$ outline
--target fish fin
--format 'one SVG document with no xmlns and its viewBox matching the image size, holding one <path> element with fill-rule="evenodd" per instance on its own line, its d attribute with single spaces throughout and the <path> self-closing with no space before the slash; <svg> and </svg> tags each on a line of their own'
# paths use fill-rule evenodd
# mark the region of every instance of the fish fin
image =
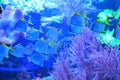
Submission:
<svg viewBox="0 0 120 80">
<path fill-rule="evenodd" d="M 75 14 L 76 15 L 78 15 L 79 17 L 80 13 L 81 12 L 76 11 Z"/>
<path fill-rule="evenodd" d="M 48 45 L 52 47 L 53 43 L 54 42 L 50 39 L 48 39 Z"/>
<path fill-rule="evenodd" d="M 84 18 L 88 18 L 87 15 L 86 11 L 85 13 L 84 11 Z"/>
<path fill-rule="evenodd" d="M 105 29 L 103 29 L 102 32 L 104 35 L 106 33 Z"/>
<path fill-rule="evenodd" d="M 7 46 L 5 42 L 2 42 L 2 46 Z"/>
<path fill-rule="evenodd" d="M 35 28 L 33 27 L 31 27 L 31 30 L 35 30 Z"/>
<path fill-rule="evenodd" d="M 108 21 L 108 17 L 105 21 L 106 26 L 107 25 L 110 25 Z"/>
<path fill-rule="evenodd" d="M 41 37 L 40 40 L 45 41 L 44 37 Z"/>
<path fill-rule="evenodd" d="M 41 33 L 44 33 L 43 28 L 42 30 L 42 25 L 39 30 Z"/>
<path fill-rule="evenodd" d="M 32 24 L 30 17 L 27 22 L 29 22 L 27 23 L 33 25 L 33 22 Z"/>
<path fill-rule="evenodd" d="M 10 45 L 10 50 L 13 51 L 14 51 L 13 46 L 14 45 Z"/>
<path fill-rule="evenodd" d="M 59 32 L 60 35 L 64 35 L 62 33 L 62 29 L 60 29 Z"/>
<path fill-rule="evenodd" d="M 98 17 L 96 20 L 97 22 L 101 22 L 101 21 Z"/>
<path fill-rule="evenodd" d="M 118 26 L 117 24 L 117 28 L 120 28 L 119 24 Z"/>
<path fill-rule="evenodd" d="M 84 21 L 83 24 L 86 25 L 87 23 L 88 22 Z"/>
<path fill-rule="evenodd" d="M 24 22 L 26 20 L 23 18 L 19 18 L 21 19 L 19 20 Z"/>
<path fill-rule="evenodd" d="M 57 43 L 58 48 L 62 47 L 61 46 L 60 42 Z"/>
</svg>

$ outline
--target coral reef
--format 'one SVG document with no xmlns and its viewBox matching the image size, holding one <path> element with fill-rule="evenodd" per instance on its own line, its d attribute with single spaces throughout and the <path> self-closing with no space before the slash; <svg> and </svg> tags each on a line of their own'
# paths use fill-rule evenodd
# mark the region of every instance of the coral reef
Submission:
<svg viewBox="0 0 120 80">
<path fill-rule="evenodd" d="M 88 28 L 85 27 L 82 29 L 83 33 L 81 34 L 79 34 L 74 37 L 73 37 L 71 46 L 65 51 L 63 52 L 61 51 L 59 56 L 54 65 L 54 69 L 52 74 L 51 75 L 53 76 L 55 80 L 119 80 L 120 78 L 120 56 L 119 47 L 113 47 L 103 44 L 102 44 L 97 40 L 96 35 L 91 32 Z"/>
</svg>

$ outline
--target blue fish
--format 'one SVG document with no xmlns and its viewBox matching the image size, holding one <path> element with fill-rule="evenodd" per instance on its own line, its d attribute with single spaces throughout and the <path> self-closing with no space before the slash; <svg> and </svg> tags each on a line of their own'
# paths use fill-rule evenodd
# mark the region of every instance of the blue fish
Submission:
<svg viewBox="0 0 120 80">
<path fill-rule="evenodd" d="M 60 35 L 59 39 L 61 39 L 65 37 L 71 36 L 70 31 L 70 26 L 67 24 L 66 23 L 64 19 L 63 18 L 62 23 L 54 22 L 51 23 L 50 26 L 53 26 L 57 29 L 61 31 L 61 35 Z"/>
<path fill-rule="evenodd" d="M 47 42 L 43 40 L 39 40 L 35 43 L 34 48 L 34 50 L 39 53 L 42 53 L 47 54 L 48 46 Z"/>
<path fill-rule="evenodd" d="M 100 33 L 104 32 L 105 28 L 105 24 L 101 22 L 95 22 L 92 26 L 92 30 L 98 33 Z"/>
<path fill-rule="evenodd" d="M 56 29 L 54 28 L 50 28 L 46 34 L 46 37 L 49 39 L 56 41 L 58 41 L 59 36 L 60 32 Z"/>
<path fill-rule="evenodd" d="M 18 57 L 24 57 L 25 49 L 21 44 L 18 44 L 13 47 L 11 47 L 11 51 L 10 52 L 13 56 Z"/>
<path fill-rule="evenodd" d="M 28 23 L 22 20 L 20 20 L 15 24 L 14 28 L 18 31 L 22 32 L 26 32 L 27 30 Z"/>
<path fill-rule="evenodd" d="M 61 35 L 67 37 L 72 35 L 69 33 L 70 31 L 70 26 L 64 23 L 61 25 L 63 26 L 62 29 L 61 33 L 63 34 Z"/>
<path fill-rule="evenodd" d="M 4 44 L 0 44 L 0 56 L 3 57 L 8 58 L 9 57 L 8 54 L 9 54 L 9 50 L 10 48 L 3 43 Z"/>
<path fill-rule="evenodd" d="M 83 14 L 85 15 L 81 15 L 79 12 L 75 12 L 75 13 L 70 20 L 70 32 L 75 33 L 73 34 L 80 33 L 81 33 L 81 27 L 85 26 L 86 22 L 85 21 L 87 17 L 85 13 Z"/>
<path fill-rule="evenodd" d="M 36 29 L 38 29 L 41 24 L 40 20 L 41 18 L 41 17 L 40 13 L 32 12 L 30 13 L 29 14 L 30 18 L 31 16 L 31 22 Z"/>
<path fill-rule="evenodd" d="M 34 41 L 39 40 L 39 36 L 40 34 L 39 30 L 33 28 L 31 29 L 30 30 L 26 32 L 26 37 L 25 38 L 29 40 Z"/>
<path fill-rule="evenodd" d="M 38 13 L 32 12 L 29 14 L 31 17 L 31 22 L 34 24 L 40 24 L 41 15 Z"/>
<path fill-rule="evenodd" d="M 70 24 L 76 25 L 82 27 L 84 26 L 85 20 L 85 19 L 84 15 L 82 15 L 78 12 L 76 12 L 72 17 L 70 21 L 72 23 Z"/>
<path fill-rule="evenodd" d="M 32 56 L 28 58 L 28 62 L 29 61 L 37 65 L 42 66 L 43 66 L 44 60 L 45 60 L 45 56 L 39 53 L 35 52 Z"/>
</svg>

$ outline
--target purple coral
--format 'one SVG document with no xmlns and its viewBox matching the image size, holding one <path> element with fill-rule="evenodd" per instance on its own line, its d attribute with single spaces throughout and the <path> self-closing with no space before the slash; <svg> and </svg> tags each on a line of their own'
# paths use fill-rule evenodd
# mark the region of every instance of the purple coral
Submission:
<svg viewBox="0 0 120 80">
<path fill-rule="evenodd" d="M 72 80 L 72 76 L 73 77 L 71 69 L 69 65 L 69 61 L 66 59 L 64 60 L 63 58 L 62 61 L 58 61 L 55 67 L 54 66 L 55 70 L 53 73 L 55 80 Z M 59 64 L 59 65 L 58 66 L 58 64 Z M 59 73 L 58 74 L 58 72 L 59 72 Z M 64 75 L 63 76 L 63 74 L 64 74 Z"/>
<path fill-rule="evenodd" d="M 63 56 L 57 60 L 57 61 L 54 65 L 54 70 L 52 74 L 53 78 L 56 80 L 85 80 L 86 76 L 85 72 L 81 70 L 74 70 L 71 65 L 69 60 L 66 56 L 65 58 L 65 55 Z"/>
<path fill-rule="evenodd" d="M 61 56 L 57 59 L 55 67 L 53 71 L 53 73 L 55 72 L 56 74 L 52 76 L 56 79 L 54 80 L 120 80 L 120 56 L 119 58 L 120 53 L 118 47 L 114 47 L 114 48 L 103 44 L 99 42 L 96 38 L 96 35 L 91 32 L 88 28 L 84 27 L 82 31 L 83 31 L 83 33 L 78 35 L 74 37 L 73 37 L 71 46 L 65 51 L 67 52 L 62 52 L 62 50 L 60 54 L 63 56 Z M 65 78 L 66 74 L 68 77 L 68 75 L 72 77 L 69 78 Z M 64 76 L 64 78 L 62 79 L 60 79 L 60 78 Z M 66 70 L 67 70 L 70 72 L 66 72 Z M 62 58 L 65 57 L 66 57 L 67 55 L 67 58 Z M 67 68 L 64 67 L 67 66 Z M 62 63 L 57 63 L 60 62 Z M 65 70 L 62 69 L 67 69 Z M 67 63 L 66 61 L 67 59 Z M 57 73 L 57 77 L 56 75 Z M 59 77 L 58 76 L 59 74 Z"/>
</svg>

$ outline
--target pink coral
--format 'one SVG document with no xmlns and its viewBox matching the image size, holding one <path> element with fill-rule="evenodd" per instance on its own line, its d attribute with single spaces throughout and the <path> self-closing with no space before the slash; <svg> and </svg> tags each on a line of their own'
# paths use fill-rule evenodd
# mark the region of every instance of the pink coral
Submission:
<svg viewBox="0 0 120 80">
<path fill-rule="evenodd" d="M 88 28 L 84 27 L 82 31 L 83 31 L 83 33 L 78 35 L 74 37 L 73 37 L 71 46 L 65 51 L 67 52 L 61 52 L 62 56 L 60 56 L 57 60 L 63 64 L 57 63 L 56 62 L 56 67 L 55 67 L 53 72 L 56 72 L 57 75 L 61 74 L 61 78 L 63 75 L 64 77 L 69 74 L 71 74 L 72 79 L 61 79 L 64 80 L 120 80 L 120 63 L 120 59 L 119 54 L 120 56 L 119 48 L 117 47 L 113 47 L 105 45 L 101 43 L 96 39 L 96 35 L 91 32 Z M 55 75 L 53 76 L 56 77 L 55 80 L 61 80 L 60 78 Z M 66 69 L 70 71 L 71 72 L 66 73 L 65 70 L 63 71 L 62 69 Z M 64 66 L 67 66 L 67 68 L 64 68 Z M 67 56 L 67 58 L 62 58 Z M 64 61 L 67 60 L 67 62 Z M 60 59 L 59 58 L 63 57 Z M 75 67 L 72 67 L 73 66 Z M 58 70 L 60 71 L 57 71 Z"/>
</svg>

